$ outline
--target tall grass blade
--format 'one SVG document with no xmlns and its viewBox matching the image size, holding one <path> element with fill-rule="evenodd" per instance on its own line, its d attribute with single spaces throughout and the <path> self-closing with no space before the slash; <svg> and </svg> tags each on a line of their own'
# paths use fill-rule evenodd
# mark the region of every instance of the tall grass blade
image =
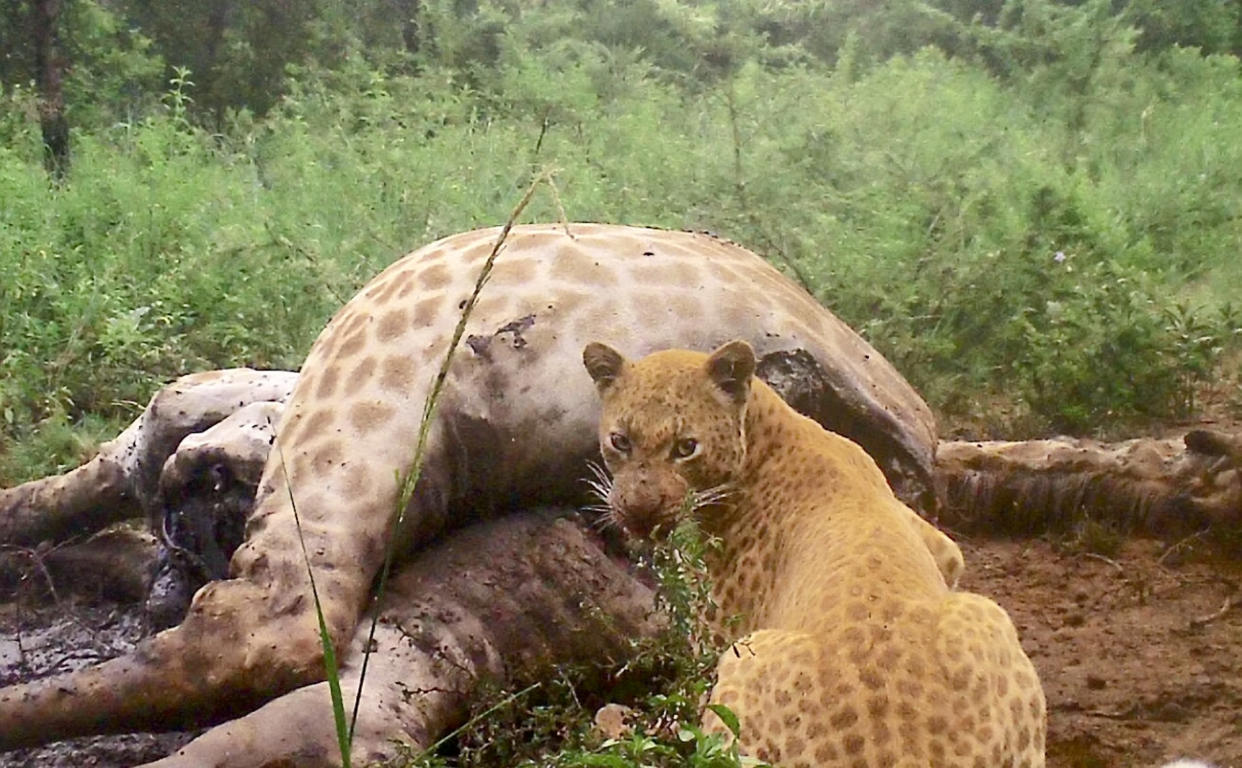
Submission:
<svg viewBox="0 0 1242 768">
<path fill-rule="evenodd" d="M 403 523 L 408 505 L 420 477 L 432 421 L 456 350 L 482 290 L 489 278 L 495 263 L 514 223 L 529 203 L 538 187 L 545 183 L 552 187 L 552 170 L 545 170 L 534 179 L 508 217 L 480 271 L 471 294 L 462 310 L 441 364 L 433 379 L 432 386 L 425 403 L 416 446 L 409 471 L 401 481 L 397 505 L 387 540 L 384 563 L 380 573 L 373 605 L 370 627 L 364 649 L 372 649 L 379 616 L 378 605 L 385 591 L 395 549 L 396 534 Z M 370 653 L 365 651 L 346 741 L 351 744 L 356 725 Z"/>
<path fill-rule="evenodd" d="M 338 740 L 342 768 L 351 768 L 351 757 L 352 731 L 346 728 L 346 720 L 337 661 L 333 642 L 328 631 L 316 585 L 310 558 L 307 549 L 292 487 L 287 470 L 283 451 L 278 440 L 276 445 L 294 518 L 299 541 L 306 566 L 314 603 L 324 657 L 325 676 L 328 683 L 333 712 L 334 725 Z"/>
</svg>

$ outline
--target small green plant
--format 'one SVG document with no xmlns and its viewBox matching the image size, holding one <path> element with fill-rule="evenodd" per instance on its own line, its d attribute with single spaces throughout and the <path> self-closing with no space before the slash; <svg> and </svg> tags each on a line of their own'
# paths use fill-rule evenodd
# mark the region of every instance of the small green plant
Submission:
<svg viewBox="0 0 1242 768">
<path fill-rule="evenodd" d="M 730 730 L 732 739 L 717 733 L 705 733 L 698 724 L 715 679 L 715 666 L 726 645 L 723 635 L 710 627 L 728 627 L 737 617 L 720 617 L 713 595 L 706 561 L 721 542 L 705 536 L 689 513 L 693 499 L 688 495 L 678 516 L 680 521 L 666 540 L 651 548 L 649 564 L 656 577 L 656 604 L 668 619 L 668 625 L 656 638 L 639 643 L 632 670 L 647 669 L 652 689 L 642 700 L 629 738 L 606 741 L 590 755 L 569 755 L 563 765 L 572 766 L 602 765 L 629 768 L 640 766 L 695 766 L 701 768 L 731 768 L 762 765 L 759 761 L 740 756 L 736 739 L 741 727 L 735 714 L 723 705 L 706 704 Z"/>
<path fill-rule="evenodd" d="M 187 67 L 173 66 L 174 74 L 169 80 L 169 87 L 163 96 L 163 102 L 168 109 L 174 123 L 186 128 L 190 127 L 189 116 L 189 110 L 194 101 L 188 92 L 196 85 L 189 79 L 190 71 Z"/>
<path fill-rule="evenodd" d="M 649 565 L 656 577 L 656 606 L 668 619 L 668 629 L 660 634 L 650 648 L 640 648 L 639 662 L 655 667 L 662 663 L 669 664 L 668 683 L 648 699 L 647 709 L 657 727 L 671 727 L 677 724 L 697 723 L 702 705 L 714 682 L 716 663 L 725 645 L 722 637 L 709 629 L 709 623 L 721 618 L 720 626 L 731 624 L 731 617 L 718 617 L 706 563 L 711 551 L 719 546 L 719 541 L 705 537 L 689 514 L 688 500 L 678 518 L 682 521 L 671 531 L 668 539 L 651 548 Z"/>
<path fill-rule="evenodd" d="M 1198 396 L 1219 370 L 1224 354 L 1237 346 L 1242 328 L 1242 319 L 1232 303 L 1221 305 L 1215 318 L 1205 318 L 1203 313 L 1193 308 L 1186 302 L 1178 302 L 1164 310 L 1165 328 L 1170 337 L 1170 352 L 1176 366 L 1178 381 L 1172 408 L 1178 416 L 1185 418 L 1194 414 L 1198 405 Z"/>
</svg>

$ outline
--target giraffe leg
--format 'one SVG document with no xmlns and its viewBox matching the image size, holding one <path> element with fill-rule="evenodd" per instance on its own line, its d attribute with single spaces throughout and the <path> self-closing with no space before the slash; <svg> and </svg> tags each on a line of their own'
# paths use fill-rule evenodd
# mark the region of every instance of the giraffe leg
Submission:
<svg viewBox="0 0 1242 768">
<path fill-rule="evenodd" d="M 275 627 L 263 627 L 250 615 L 225 606 L 213 611 L 212 600 L 195 600 L 199 608 L 182 625 L 143 641 L 133 653 L 92 667 L 0 690 L 0 749 L 13 749 L 86 734 L 162 729 L 205 722 L 218 717 L 228 708 L 257 704 L 265 693 L 274 694 L 322 675 L 312 664 L 322 653 L 308 642 L 314 639 L 305 610 L 283 618 Z M 252 584 L 237 581 L 216 583 L 202 590 L 233 604 L 261 604 L 265 596 Z M 273 663 L 274 653 L 248 655 L 261 637 L 272 638 L 272 629 L 283 634 L 280 644 L 285 656 L 280 663 Z M 301 657 L 296 665 L 286 663 L 296 654 Z M 203 607 L 212 611 L 211 619 L 204 618 Z M 303 626 L 291 629 L 292 621 L 303 621 Z"/>
<path fill-rule="evenodd" d="M 377 630 L 353 743 L 352 762 L 362 765 L 396 758 L 398 741 L 416 751 L 430 747 L 439 736 L 464 718 L 469 698 L 483 679 L 507 682 L 533 677 L 552 664 L 592 662 L 606 666 L 628 657 L 628 639 L 653 631 L 651 594 L 588 540 L 577 526 L 532 512 L 466 528 L 395 575 Z M 339 754 L 326 682 L 298 689 L 237 720 L 218 726 L 150 768 L 186 768 L 209 765 L 225 768 L 250 768 L 266 764 L 339 765 Z M 360 655 L 354 655 L 342 670 L 341 683 L 347 707 L 353 700 L 359 684 Z M 369 628 L 364 621 L 354 636 L 353 648 L 365 645 Z M 459 578 L 468 569 L 471 579 Z"/>
<path fill-rule="evenodd" d="M 453 636 L 440 639 L 457 643 L 439 650 L 459 663 L 450 665 L 413 644 L 389 610 L 377 629 L 353 742 L 352 757 L 355 764 L 366 765 L 394 758 L 398 742 L 416 751 L 432 745 L 438 735 L 460 720 L 470 693 L 480 677 L 501 678 L 504 669 L 490 647 L 480 638 Z M 219 768 L 248 768 L 271 764 L 293 764 L 310 768 L 340 765 L 338 740 L 327 682 L 304 686 L 271 701 L 250 714 L 215 727 L 170 756 L 150 764 L 147 768 L 186 768 L 209 765 Z M 359 689 L 359 658 L 342 670 L 341 689 L 348 712 Z M 368 626 L 364 621 L 354 639 L 356 649 L 366 641 Z"/>
<path fill-rule="evenodd" d="M 256 706 L 279 694 L 323 679 L 322 646 L 301 541 L 314 572 L 328 632 L 337 648 L 345 649 L 382 558 L 388 523 L 397 498 L 395 476 L 361 515 L 342 515 L 321 497 L 310 495 L 299 503 L 301 534 L 295 524 L 287 492 L 259 489 L 263 497 L 250 522 L 250 537 L 234 556 L 232 569 L 239 578 L 209 583 L 199 590 L 183 623 L 145 640 L 129 655 L 92 667 L 0 690 L 0 749 L 9 749 L 87 734 L 161 729 L 212 722 L 235 711 Z M 412 517 L 422 522 L 443 518 L 426 512 L 428 495 L 435 497 L 437 460 L 433 451 L 428 463 L 428 482 L 416 492 Z"/>
<path fill-rule="evenodd" d="M 248 403 L 285 401 L 297 378 L 297 373 L 240 369 L 227 369 L 187 375 L 159 389 L 141 415 L 114 439 L 102 445 L 94 458 L 67 473 L 35 480 L 10 488 L 0 488 L 0 543 L 11 545 L 34 545 L 44 540 L 58 541 L 92 532 L 142 512 L 150 513 L 156 499 L 161 467 L 185 436 L 214 425 Z"/>
</svg>

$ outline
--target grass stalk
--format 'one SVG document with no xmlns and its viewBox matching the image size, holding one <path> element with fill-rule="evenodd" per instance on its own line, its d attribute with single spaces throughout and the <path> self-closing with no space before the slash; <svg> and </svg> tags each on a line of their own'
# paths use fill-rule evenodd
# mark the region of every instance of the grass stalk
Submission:
<svg viewBox="0 0 1242 768">
<path fill-rule="evenodd" d="M 405 519 L 406 510 L 420 477 L 432 421 L 456 350 L 459 345 L 467 323 L 513 225 L 532 199 L 539 185 L 546 183 L 552 186 L 552 171 L 546 170 L 533 180 L 508 217 L 476 280 L 475 286 L 460 315 L 442 362 L 434 377 L 421 419 L 418 438 L 409 471 L 400 481 L 397 505 L 388 534 L 384 560 L 372 605 L 371 620 L 365 649 L 372 647 L 378 623 L 378 607 L 385 590 L 395 551 L 396 534 Z M 351 713 L 347 723 L 336 651 L 328 630 L 298 512 L 282 449 L 276 444 L 309 581 L 323 648 L 325 672 L 332 703 L 334 723 L 343 768 L 351 768 L 352 745 L 370 653 L 364 651 L 357 689 Z"/>
<path fill-rule="evenodd" d="M 339 667 L 336 657 L 334 644 L 328 631 L 320 599 L 318 594 L 311 562 L 307 549 L 292 487 L 289 477 L 283 451 L 278 441 L 275 441 L 279 458 L 302 552 L 307 571 L 319 629 L 324 658 L 325 675 L 328 683 L 333 712 L 334 725 L 338 740 L 342 768 L 351 768 L 351 755 L 352 731 L 346 729 L 343 696 L 340 685 Z"/>
<path fill-rule="evenodd" d="M 370 627 L 364 649 L 373 647 L 375 633 L 378 625 L 379 604 L 385 591 L 394 556 L 397 533 L 404 522 L 407 509 L 420 477 L 432 423 L 452 362 L 468 321 L 513 225 L 531 200 L 538 187 L 545 182 L 552 187 L 552 171 L 545 170 L 531 182 L 520 200 L 510 213 L 480 271 L 471 294 L 462 310 L 441 364 L 432 381 L 432 386 L 425 402 L 417 441 L 410 468 L 400 483 L 397 505 L 388 534 L 384 560 L 372 606 Z M 352 744 L 370 653 L 364 651 L 358 686 L 348 729 L 342 739 L 343 744 Z"/>
</svg>

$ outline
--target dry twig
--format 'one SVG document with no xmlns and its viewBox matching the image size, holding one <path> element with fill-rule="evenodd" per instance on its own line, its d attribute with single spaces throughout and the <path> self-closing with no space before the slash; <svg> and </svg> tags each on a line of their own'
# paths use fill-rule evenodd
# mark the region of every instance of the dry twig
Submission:
<svg viewBox="0 0 1242 768">
<path fill-rule="evenodd" d="M 1216 611 L 1211 614 L 1202 617 L 1191 619 L 1189 624 L 1191 629 L 1198 629 L 1224 616 L 1238 604 L 1235 594 L 1228 595 L 1221 607 Z"/>
<path fill-rule="evenodd" d="M 1155 563 L 1161 567 L 1165 567 L 1165 560 L 1188 545 L 1195 540 L 1199 539 L 1208 532 L 1209 529 L 1205 528 L 1181 539 L 1168 547 L 1160 556 Z"/>
<path fill-rule="evenodd" d="M 1109 565 L 1116 569 L 1120 573 L 1125 573 L 1125 568 L 1117 561 L 1100 554 L 1092 552 L 1082 552 L 1082 556 L 1100 561 Z"/>
</svg>

